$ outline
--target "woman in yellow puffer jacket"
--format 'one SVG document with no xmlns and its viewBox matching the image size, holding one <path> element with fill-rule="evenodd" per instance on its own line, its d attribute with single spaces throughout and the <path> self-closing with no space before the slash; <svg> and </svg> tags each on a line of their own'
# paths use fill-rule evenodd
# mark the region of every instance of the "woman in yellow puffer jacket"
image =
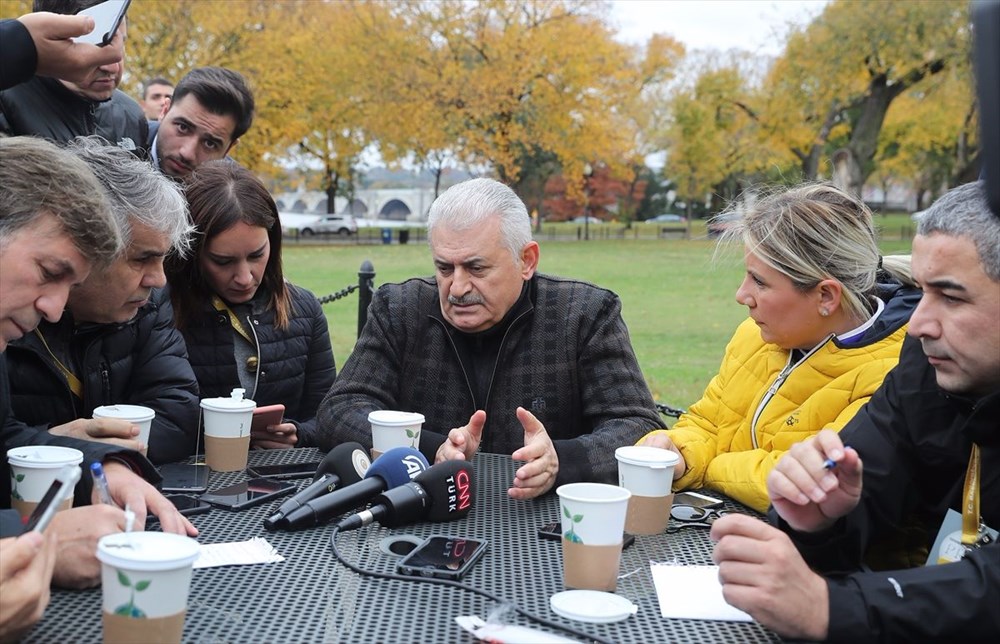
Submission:
<svg viewBox="0 0 1000 644">
<path fill-rule="evenodd" d="M 909 276 L 909 256 L 880 257 L 870 210 L 859 200 L 826 184 L 810 184 L 766 197 L 749 208 L 725 234 L 722 241 L 737 239 L 744 244 L 746 275 L 736 294 L 736 301 L 748 308 L 750 318 L 740 325 L 728 345 L 718 374 L 711 380 L 702 398 L 677 420 L 672 429 L 650 432 L 638 443 L 670 449 L 682 457 L 674 472 L 674 489 L 713 488 L 763 513 L 769 505 L 765 481 L 772 467 L 790 446 L 825 428 L 839 431 L 870 397 L 897 362 L 908 320 L 920 297 Z"/>
</svg>

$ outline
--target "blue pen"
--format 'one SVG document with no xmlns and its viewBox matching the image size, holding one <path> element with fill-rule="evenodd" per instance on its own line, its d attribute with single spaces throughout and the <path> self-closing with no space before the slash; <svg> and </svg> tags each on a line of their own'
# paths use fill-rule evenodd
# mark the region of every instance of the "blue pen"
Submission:
<svg viewBox="0 0 1000 644">
<path fill-rule="evenodd" d="M 90 467 L 94 484 L 97 489 L 103 504 L 111 505 L 115 505 L 111 497 L 108 484 L 102 465 L 98 462 L 93 462 Z"/>
<path fill-rule="evenodd" d="M 837 463 L 830 458 L 826 458 L 824 462 L 824 469 L 830 470 L 836 467 Z M 843 449 L 849 449 L 849 445 L 845 445 Z"/>
</svg>

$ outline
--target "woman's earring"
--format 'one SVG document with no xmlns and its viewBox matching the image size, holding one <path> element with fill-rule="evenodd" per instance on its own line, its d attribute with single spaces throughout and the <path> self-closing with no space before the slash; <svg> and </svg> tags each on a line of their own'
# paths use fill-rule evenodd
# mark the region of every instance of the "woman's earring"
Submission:
<svg viewBox="0 0 1000 644">
<path fill-rule="evenodd" d="M 828 309 L 824 308 L 821 308 L 819 312 L 822 317 L 826 317 L 830 314 L 829 313 Z"/>
</svg>

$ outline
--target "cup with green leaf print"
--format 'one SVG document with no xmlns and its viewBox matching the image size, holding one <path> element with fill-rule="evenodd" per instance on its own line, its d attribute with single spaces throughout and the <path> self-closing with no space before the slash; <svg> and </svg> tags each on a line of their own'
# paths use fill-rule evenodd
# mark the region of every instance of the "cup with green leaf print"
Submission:
<svg viewBox="0 0 1000 644">
<path fill-rule="evenodd" d="M 98 541 L 97 557 L 102 562 L 102 595 L 103 641 L 107 644 L 138 642 L 179 643 L 182 637 L 193 564 L 199 555 L 199 543 L 188 537 L 174 534 L 155 532 L 130 532 L 107 535 Z"/>
<path fill-rule="evenodd" d="M 34 445 L 9 449 L 7 453 L 10 477 L 11 505 L 24 518 L 29 517 L 44 496 L 62 468 L 67 465 L 80 465 L 84 457 L 83 452 L 73 448 L 50 445 Z M 70 509 L 73 499 L 71 494 L 58 510 Z"/>
<path fill-rule="evenodd" d="M 372 437 L 372 460 L 376 459 L 383 453 L 393 448 L 400 447 L 409 447 L 418 450 L 421 430 L 425 417 L 419 413 L 388 410 L 376 410 L 369 414 L 368 419 L 371 425 Z"/>
<path fill-rule="evenodd" d="M 556 491 L 559 498 L 562 534 L 563 571 L 564 583 L 568 588 L 607 591 L 615 591 L 619 568 L 625 522 L 631 491 L 618 486 L 598 483 L 574 483 L 559 486 Z"/>
</svg>

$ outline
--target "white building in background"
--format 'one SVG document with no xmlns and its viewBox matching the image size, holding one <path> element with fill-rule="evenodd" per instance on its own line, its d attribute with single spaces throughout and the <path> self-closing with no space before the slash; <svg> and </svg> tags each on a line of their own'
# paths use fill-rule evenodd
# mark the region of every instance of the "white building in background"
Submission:
<svg viewBox="0 0 1000 644">
<path fill-rule="evenodd" d="M 361 225 L 385 224 L 422 223 L 426 221 L 427 213 L 434 198 L 433 190 L 418 188 L 367 189 L 358 190 L 352 203 L 348 203 L 346 198 L 338 196 L 335 203 L 335 213 L 353 214 Z M 317 216 L 327 213 L 327 195 L 321 191 L 299 191 L 273 194 L 279 212 L 284 214 Z"/>
</svg>

